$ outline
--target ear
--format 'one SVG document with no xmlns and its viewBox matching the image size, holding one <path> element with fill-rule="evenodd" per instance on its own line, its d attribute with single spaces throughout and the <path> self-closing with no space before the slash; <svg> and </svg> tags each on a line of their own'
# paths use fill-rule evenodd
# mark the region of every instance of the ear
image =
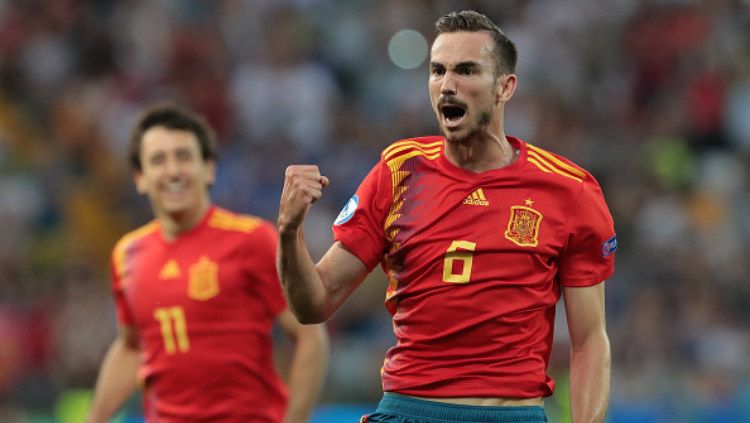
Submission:
<svg viewBox="0 0 750 423">
<path fill-rule="evenodd" d="M 517 84 L 517 79 L 515 74 L 508 74 L 506 75 L 501 75 L 498 79 L 496 83 L 496 104 L 508 102 L 512 97 L 515 91 Z"/>
<path fill-rule="evenodd" d="M 215 160 L 207 160 L 204 164 L 204 171 L 205 181 L 208 186 L 212 186 L 215 182 L 216 178 L 216 164 Z"/>
<path fill-rule="evenodd" d="M 136 189 L 139 194 L 146 194 L 147 192 L 146 182 L 145 182 L 142 171 L 138 171 L 136 170 L 133 174 L 133 178 Z"/>
</svg>

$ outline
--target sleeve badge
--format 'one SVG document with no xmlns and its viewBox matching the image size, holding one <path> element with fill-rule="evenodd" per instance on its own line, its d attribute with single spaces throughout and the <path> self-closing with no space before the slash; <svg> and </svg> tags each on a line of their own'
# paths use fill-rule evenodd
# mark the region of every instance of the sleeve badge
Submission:
<svg viewBox="0 0 750 423">
<path fill-rule="evenodd" d="M 602 258 L 605 258 L 615 253 L 618 247 L 618 243 L 616 234 L 610 238 L 606 241 L 602 243 Z"/>
<path fill-rule="evenodd" d="M 337 217 L 334 222 L 334 225 L 340 225 L 345 223 L 349 221 L 354 215 L 358 207 L 359 203 L 359 197 L 355 193 L 348 201 L 342 209 Z"/>
</svg>

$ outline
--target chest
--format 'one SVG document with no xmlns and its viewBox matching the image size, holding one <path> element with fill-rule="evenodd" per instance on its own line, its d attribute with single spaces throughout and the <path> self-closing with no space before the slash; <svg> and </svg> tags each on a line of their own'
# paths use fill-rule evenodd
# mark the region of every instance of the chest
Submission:
<svg viewBox="0 0 750 423">
<path fill-rule="evenodd" d="M 247 298 L 251 298 L 251 288 L 255 282 L 253 264 L 244 257 L 241 249 L 228 243 L 211 243 L 209 239 L 204 241 L 177 245 L 155 244 L 142 245 L 129 252 L 126 263 L 126 275 L 123 281 L 123 292 L 136 320 L 140 322 L 150 322 L 158 310 L 176 307 L 186 310 L 193 316 L 212 315 L 218 309 L 233 310 Z"/>
<path fill-rule="evenodd" d="M 416 248 L 434 250 L 436 254 L 446 252 L 457 245 L 472 245 L 476 253 L 507 253 L 534 254 L 553 257 L 559 254 L 566 244 L 566 225 L 571 213 L 572 202 L 550 186 L 520 179 L 496 180 L 480 182 L 450 180 L 440 175 L 430 173 L 405 181 L 405 188 L 395 203 L 396 209 L 389 225 L 385 228 L 391 242 L 404 255 Z"/>
</svg>

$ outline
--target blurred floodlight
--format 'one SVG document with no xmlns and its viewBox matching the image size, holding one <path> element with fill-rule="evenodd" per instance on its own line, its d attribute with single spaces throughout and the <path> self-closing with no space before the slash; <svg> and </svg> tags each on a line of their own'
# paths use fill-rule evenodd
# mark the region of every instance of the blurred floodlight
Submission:
<svg viewBox="0 0 750 423">
<path fill-rule="evenodd" d="M 393 35 L 389 42 L 388 49 L 389 56 L 392 62 L 397 66 L 403 69 L 414 69 L 420 66 L 424 61 L 428 53 L 428 47 L 426 39 L 419 32 L 409 29 L 404 29 Z"/>
</svg>

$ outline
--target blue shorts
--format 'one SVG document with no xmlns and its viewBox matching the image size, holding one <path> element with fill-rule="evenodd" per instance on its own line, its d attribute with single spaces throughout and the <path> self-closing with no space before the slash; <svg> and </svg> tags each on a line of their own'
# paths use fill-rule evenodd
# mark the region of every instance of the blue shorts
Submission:
<svg viewBox="0 0 750 423">
<path fill-rule="evenodd" d="M 509 423 L 548 423 L 544 409 L 540 406 L 521 406 L 507 407 L 473 406 L 450 404 L 440 402 L 424 400 L 386 392 L 374 413 L 361 417 L 360 423 Z"/>
</svg>

